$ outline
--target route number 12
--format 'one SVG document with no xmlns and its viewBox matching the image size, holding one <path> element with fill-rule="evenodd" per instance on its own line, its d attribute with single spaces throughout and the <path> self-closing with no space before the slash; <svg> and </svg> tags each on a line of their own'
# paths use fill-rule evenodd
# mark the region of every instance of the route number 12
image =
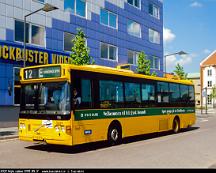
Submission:
<svg viewBox="0 0 216 173">
<path fill-rule="evenodd" d="M 33 74 L 32 70 L 25 70 L 25 78 L 28 79 L 32 79 L 32 72 Z"/>
</svg>

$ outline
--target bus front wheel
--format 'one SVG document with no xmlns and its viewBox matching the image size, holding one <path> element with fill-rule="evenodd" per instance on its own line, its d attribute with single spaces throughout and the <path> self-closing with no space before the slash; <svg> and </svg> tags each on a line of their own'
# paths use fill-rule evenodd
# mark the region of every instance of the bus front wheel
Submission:
<svg viewBox="0 0 216 173">
<path fill-rule="evenodd" d="M 109 128 L 108 133 L 108 141 L 109 145 L 117 145 L 121 143 L 122 139 L 122 135 L 121 128 L 119 126 L 115 125 L 111 125 Z"/>
<path fill-rule="evenodd" d="M 174 133 L 178 133 L 180 130 L 180 122 L 179 118 L 176 117 L 173 121 L 173 131 Z"/>
</svg>

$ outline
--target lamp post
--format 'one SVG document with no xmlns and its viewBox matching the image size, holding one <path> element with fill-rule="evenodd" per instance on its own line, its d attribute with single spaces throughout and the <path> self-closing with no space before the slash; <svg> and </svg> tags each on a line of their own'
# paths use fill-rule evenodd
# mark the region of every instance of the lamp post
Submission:
<svg viewBox="0 0 216 173">
<path fill-rule="evenodd" d="M 56 7 L 48 3 L 46 3 L 43 7 L 39 9 L 24 16 L 24 51 L 23 55 L 24 67 L 26 67 L 26 19 L 27 17 L 40 11 L 48 12 L 58 9 L 58 7 Z"/>
<path fill-rule="evenodd" d="M 164 65 L 165 63 L 164 70 L 165 75 L 164 75 L 166 78 L 166 57 L 174 55 L 187 55 L 187 53 L 183 51 L 180 51 L 175 53 L 164 55 L 164 60 L 165 62 Z"/>
</svg>

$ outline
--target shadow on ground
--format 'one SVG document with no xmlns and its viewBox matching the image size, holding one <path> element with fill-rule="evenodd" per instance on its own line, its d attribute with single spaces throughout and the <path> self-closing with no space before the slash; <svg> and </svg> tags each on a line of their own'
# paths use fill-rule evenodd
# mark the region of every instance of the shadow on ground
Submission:
<svg viewBox="0 0 216 173">
<path fill-rule="evenodd" d="M 36 142 L 35 145 L 24 147 L 27 149 L 44 151 L 49 152 L 53 152 L 70 154 L 74 154 L 86 152 L 110 147 L 106 141 L 100 141 L 102 142 L 98 142 L 83 144 L 75 146 L 69 146 L 53 145 L 37 143 Z M 122 142 L 122 144 L 129 144 L 135 142 L 143 141 L 156 138 L 161 138 L 165 136 L 172 135 L 173 135 L 173 133 L 169 131 L 169 132 L 154 133 L 152 134 L 142 135 L 124 138 Z M 192 127 L 185 129 L 181 130 L 180 134 L 183 133 L 187 133 L 187 132 L 199 129 L 201 127 Z"/>
<path fill-rule="evenodd" d="M 0 132 L 0 137 L 12 135 L 15 135 L 15 132 L 13 131 L 3 131 L 5 132 Z"/>
</svg>

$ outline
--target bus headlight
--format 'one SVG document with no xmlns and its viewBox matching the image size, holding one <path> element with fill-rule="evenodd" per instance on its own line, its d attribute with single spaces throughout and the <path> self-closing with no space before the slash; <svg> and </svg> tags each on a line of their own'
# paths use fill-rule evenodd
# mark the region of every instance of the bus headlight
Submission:
<svg viewBox="0 0 216 173">
<path fill-rule="evenodd" d="M 20 123 L 20 127 L 19 125 L 20 129 L 26 129 L 26 125 L 24 123 Z"/>
<path fill-rule="evenodd" d="M 61 126 L 61 131 L 64 132 L 65 132 L 65 127 L 63 126 Z"/>
<path fill-rule="evenodd" d="M 60 127 L 59 126 L 55 126 L 56 133 L 57 132 L 59 132 L 60 131 Z"/>
</svg>

